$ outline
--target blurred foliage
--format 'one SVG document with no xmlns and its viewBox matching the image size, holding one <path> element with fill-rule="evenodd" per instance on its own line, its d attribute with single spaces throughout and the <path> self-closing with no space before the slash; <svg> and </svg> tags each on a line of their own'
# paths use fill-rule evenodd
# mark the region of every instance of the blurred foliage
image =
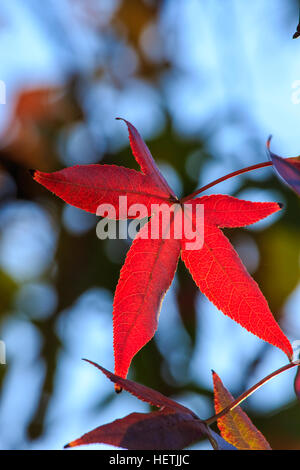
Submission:
<svg viewBox="0 0 300 470">
<path fill-rule="evenodd" d="M 59 86 L 54 84 L 25 86 L 16 92 L 14 109 L 1 138 L 0 167 L 3 184 L 0 188 L 1 202 L 0 210 L 16 201 L 32 201 L 40 206 L 50 217 L 58 236 L 54 257 L 49 267 L 37 278 L 50 284 L 57 294 L 56 306 L 48 317 L 28 319 L 39 332 L 42 339 L 39 361 L 44 365 L 44 374 L 35 408 L 27 425 L 28 439 L 36 439 L 45 432 L 47 411 L 55 391 L 59 354 L 64 347 L 57 334 L 57 322 L 86 290 L 95 286 L 104 287 L 113 293 L 128 246 L 123 240 L 115 241 L 112 249 L 115 254 L 113 261 L 108 243 L 99 241 L 95 235 L 96 216 L 87 229 L 75 234 L 62 223 L 63 203 L 31 180 L 28 169 L 35 168 L 45 171 L 54 171 L 66 165 L 65 151 L 69 149 L 76 128 L 84 130 L 85 141 L 71 147 L 81 154 L 81 163 L 118 163 L 132 168 L 135 164 L 127 146 L 114 147 L 106 130 L 108 126 L 105 103 L 96 101 L 92 91 L 104 84 L 117 92 L 126 90 L 129 78 L 139 80 L 154 88 L 159 97 L 163 122 L 158 132 L 146 141 L 156 159 L 176 170 L 185 195 L 195 190 L 203 167 L 216 163 L 216 157 L 212 155 L 209 140 L 223 123 L 213 124 L 209 121 L 188 137 L 178 132 L 160 82 L 169 73 L 179 73 L 175 53 L 170 54 L 159 31 L 162 1 L 146 1 L 136 0 L 113 2 L 119 5 L 108 16 L 103 15 L 101 2 L 90 0 L 73 0 L 74 17 L 88 34 L 92 34 L 96 44 L 94 57 L 87 70 L 80 66 L 80 59 L 72 49 L 68 30 L 49 5 L 43 12 L 37 2 L 28 2 L 27 8 L 38 23 L 48 34 L 49 40 L 68 52 L 73 69 Z M 265 181 L 243 178 L 242 184 L 234 194 L 246 189 L 271 189 L 281 193 L 286 203 L 284 215 L 270 227 L 250 233 L 260 254 L 260 261 L 253 275 L 260 285 L 278 321 L 284 326 L 285 302 L 299 283 L 299 245 L 300 233 L 299 214 L 300 206 L 299 199 L 287 188 L 282 186 L 271 173 Z M 168 395 L 183 395 L 187 393 L 197 393 L 205 397 L 211 397 L 211 392 L 188 376 L 188 367 L 194 352 L 196 337 L 201 338 L 201 324 L 197 324 L 197 309 L 202 309 L 201 295 L 184 267 L 180 263 L 177 276 L 176 300 L 183 328 L 190 342 L 180 365 L 181 381 L 175 379 L 170 363 L 159 349 L 156 341 L 151 341 L 134 359 L 132 373 L 135 379 Z M 257 416 L 252 409 L 249 414 L 274 448 L 300 449 L 299 404 L 293 403 L 270 416 Z M 1 268 L 0 273 L 0 321 L 3 325 L 7 319 L 20 315 L 15 306 L 15 298 L 27 280 L 16 280 Z M 261 351 L 253 351 L 253 359 L 238 369 L 241 391 L 251 378 L 268 346 L 263 344 Z M 116 399 L 113 390 L 98 404 L 101 408 Z M 0 383 L 4 380 L 10 368 L 9 364 L 0 368 Z M 252 130 L 252 124 L 243 110 L 243 126 Z M 235 232 L 228 231 L 227 235 L 235 242 Z M 261 152 L 258 143 L 253 142 L 254 151 Z M 92 101 L 96 108 L 91 111 L 88 105 Z M 228 110 L 229 122 L 234 114 Z"/>
</svg>

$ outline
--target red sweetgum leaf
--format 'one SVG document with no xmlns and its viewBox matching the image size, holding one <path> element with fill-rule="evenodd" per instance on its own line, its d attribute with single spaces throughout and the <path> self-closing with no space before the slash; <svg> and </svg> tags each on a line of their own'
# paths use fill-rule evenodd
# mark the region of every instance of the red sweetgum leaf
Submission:
<svg viewBox="0 0 300 470">
<path fill-rule="evenodd" d="M 173 191 L 169 186 L 165 179 L 159 170 L 147 146 L 141 137 L 137 130 L 131 123 L 126 120 L 122 118 L 115 118 L 125 122 L 127 126 L 129 134 L 130 145 L 134 156 L 144 174 L 150 177 L 156 182 L 157 186 L 162 188 L 167 194 L 177 200 L 176 196 Z"/>
<path fill-rule="evenodd" d="M 123 389 L 130 393 L 136 397 L 140 400 L 146 402 L 151 405 L 160 408 L 165 408 L 182 413 L 189 414 L 197 418 L 193 411 L 187 408 L 157 391 L 141 384 L 135 382 L 118 376 L 107 370 L 103 367 L 94 362 L 87 359 L 82 359 L 85 361 L 93 365 L 104 373 L 106 377 L 118 386 Z"/>
<path fill-rule="evenodd" d="M 239 405 L 234 410 L 230 411 L 225 415 L 217 420 L 217 424 L 223 438 L 234 446 L 240 450 L 271 450 L 271 447 L 259 430 L 254 425 Z M 213 371 L 214 395 L 215 410 L 216 414 L 222 411 L 224 408 L 232 403 L 234 399 L 233 397 L 224 386 L 219 376 Z"/>
<path fill-rule="evenodd" d="M 79 165 L 51 173 L 47 173 L 31 170 L 34 179 L 69 204 L 89 212 L 96 213 L 100 204 L 110 204 L 116 209 L 116 218 L 128 219 L 127 208 L 136 203 L 146 205 L 149 215 L 151 214 L 151 204 L 159 204 L 163 202 L 168 202 L 168 194 L 154 183 L 150 178 L 134 170 L 114 165 L 107 165 L 93 164 L 91 165 Z M 119 196 L 127 196 L 127 206 L 119 212 Z"/>
<path fill-rule="evenodd" d="M 114 324 L 115 373 L 125 378 L 132 358 L 155 334 L 162 300 L 171 283 L 175 273 L 180 251 L 182 258 L 202 292 L 225 314 L 262 339 L 282 349 L 291 360 L 293 354 L 291 346 L 270 312 L 268 305 L 258 286 L 247 272 L 236 253 L 218 227 L 238 227 L 253 223 L 279 210 L 281 205 L 274 203 L 254 203 L 220 195 L 192 199 L 192 196 L 184 198 L 185 204 L 189 204 L 196 209 L 198 204 L 204 204 L 204 245 L 198 249 L 187 249 L 186 239 L 180 240 L 173 236 L 174 220 L 178 220 L 179 215 L 174 213 L 171 224 L 162 226 L 158 236 L 145 238 L 144 234 L 148 231 L 149 223 L 143 227 L 134 241 L 127 255 L 115 293 L 113 318 Z M 88 211 L 96 212 L 100 203 L 111 204 L 117 209 L 120 195 L 128 197 L 128 206 L 134 203 L 145 204 L 151 216 L 150 222 L 160 220 L 155 210 L 149 211 L 150 205 L 164 202 L 167 208 L 176 200 L 174 195 L 156 167 L 150 152 L 135 128 L 129 122 L 125 121 L 128 127 L 132 150 L 144 174 L 122 167 L 103 165 L 91 165 L 72 167 L 50 174 L 35 171 L 34 178 L 67 202 Z M 197 220 L 191 215 L 192 226 L 197 226 Z M 117 211 L 116 217 L 125 217 L 125 213 Z M 189 217 L 184 213 L 184 221 Z"/>
<path fill-rule="evenodd" d="M 223 226 L 234 227 L 253 223 L 280 209 L 278 203 L 258 203 L 239 200 L 228 196 L 218 195 L 214 196 L 206 196 L 189 202 L 193 204 L 204 204 L 205 225 L 204 230 L 204 243 L 201 250 L 187 250 L 182 243 L 181 257 L 201 291 L 220 310 L 249 331 L 264 340 L 283 350 L 291 360 L 293 355 L 293 351 L 290 343 L 275 320 L 264 297 L 257 284 L 248 273 L 229 241 L 217 226 Z"/>
<path fill-rule="evenodd" d="M 207 432 L 205 427 L 199 420 L 195 420 L 190 414 L 167 411 L 157 411 L 149 413 L 133 413 L 121 419 L 118 419 L 111 423 L 99 427 L 66 445 L 65 448 L 95 443 L 104 443 L 132 450 L 173 450 L 182 449 L 206 436 L 207 438 Z"/>
<path fill-rule="evenodd" d="M 300 156 L 296 157 L 287 158 L 283 158 L 277 155 L 270 151 L 270 147 L 271 137 L 268 138 L 267 145 L 267 150 L 270 158 L 276 171 L 283 181 L 295 191 L 300 196 Z"/>
</svg>

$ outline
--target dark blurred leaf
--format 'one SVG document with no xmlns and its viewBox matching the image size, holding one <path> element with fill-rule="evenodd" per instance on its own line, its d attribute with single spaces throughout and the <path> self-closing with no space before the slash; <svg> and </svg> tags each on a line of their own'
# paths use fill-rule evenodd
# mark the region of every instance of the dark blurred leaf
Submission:
<svg viewBox="0 0 300 470">
<path fill-rule="evenodd" d="M 66 445 L 65 447 L 73 447 L 81 445 L 96 443 L 104 443 L 132 450 L 174 450 L 181 449 L 202 438 L 206 435 L 205 429 L 200 421 L 195 420 L 190 414 L 160 411 L 149 413 L 133 413 L 123 418 L 99 427 Z"/>
<path fill-rule="evenodd" d="M 279 175 L 283 180 L 287 184 L 300 196 L 300 157 L 284 158 L 277 155 L 270 151 L 270 142 L 271 138 L 268 139 L 267 147 L 271 161 L 273 162 L 273 165 Z"/>
</svg>

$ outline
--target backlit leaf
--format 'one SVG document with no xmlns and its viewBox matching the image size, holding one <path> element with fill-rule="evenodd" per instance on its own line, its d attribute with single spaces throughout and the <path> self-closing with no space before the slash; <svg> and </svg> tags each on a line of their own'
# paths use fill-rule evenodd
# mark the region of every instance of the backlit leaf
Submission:
<svg viewBox="0 0 300 470">
<path fill-rule="evenodd" d="M 234 410 L 230 411 L 222 417 L 217 420 L 217 423 L 221 433 L 221 436 L 228 442 L 240 450 L 271 450 L 270 446 L 262 434 L 254 425 L 239 405 Z M 216 414 L 220 412 L 233 402 L 234 398 L 225 388 L 219 376 L 213 371 L 214 394 L 215 410 Z"/>
<path fill-rule="evenodd" d="M 92 213 L 96 213 L 100 204 L 111 204 L 115 209 L 117 218 L 128 219 L 127 208 L 134 204 L 143 204 L 150 211 L 151 204 L 157 204 L 168 201 L 166 194 L 163 190 L 156 186 L 151 179 L 135 170 L 113 165 L 107 165 L 93 164 L 91 165 L 79 165 L 51 173 L 46 173 L 38 171 L 33 171 L 32 174 L 34 179 L 66 202 L 74 206 Z M 127 201 L 125 205 L 120 204 L 120 197 L 127 197 Z"/>
<path fill-rule="evenodd" d="M 138 233 L 127 255 L 115 293 L 113 313 L 114 336 L 115 372 L 118 376 L 126 377 L 132 358 L 153 336 L 157 328 L 160 309 L 163 298 L 173 279 L 180 254 L 200 290 L 215 304 L 217 308 L 251 332 L 266 341 L 282 349 L 291 360 L 293 353 L 290 343 L 276 322 L 259 287 L 247 272 L 237 254 L 221 231 L 219 227 L 239 227 L 251 224 L 279 210 L 281 206 L 277 203 L 270 203 L 242 201 L 226 195 L 203 196 L 194 200 L 192 196 L 184 198 L 184 204 L 178 200 L 157 168 L 149 150 L 136 129 L 127 120 L 131 147 L 143 173 L 112 165 L 89 165 L 77 166 L 49 174 L 35 171 L 33 175 L 36 180 L 67 202 L 87 211 L 96 212 L 99 204 L 111 204 L 116 213 L 115 218 L 137 217 L 141 216 L 127 214 L 125 209 L 119 209 L 119 198 L 126 196 L 128 209 L 134 204 L 142 204 L 146 209 L 146 215 L 151 219 Z M 191 247 L 185 229 L 189 223 L 191 232 L 195 234 L 196 238 L 203 239 L 203 244 Z M 174 212 L 167 223 L 157 207 L 162 204 L 166 207 L 166 212 L 173 206 Z M 179 221 L 184 223 L 184 237 L 177 237 L 175 227 Z M 149 227 L 156 222 L 159 228 L 154 237 Z M 199 206 L 204 206 L 204 220 L 201 212 L 196 213 Z M 197 222 L 203 222 L 201 232 Z"/>
</svg>

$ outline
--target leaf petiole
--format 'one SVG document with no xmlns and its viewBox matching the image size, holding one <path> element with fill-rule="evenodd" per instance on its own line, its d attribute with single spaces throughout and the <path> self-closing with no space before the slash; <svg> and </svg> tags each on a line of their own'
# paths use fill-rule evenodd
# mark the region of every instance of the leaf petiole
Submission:
<svg viewBox="0 0 300 470">
<path fill-rule="evenodd" d="M 238 175 L 258 169 L 274 165 L 271 161 L 267 161 L 250 166 L 247 167 L 228 174 L 215 180 L 199 189 L 188 196 L 184 197 L 180 202 L 182 203 L 194 198 L 195 196 L 216 185 L 226 180 Z"/>
</svg>

